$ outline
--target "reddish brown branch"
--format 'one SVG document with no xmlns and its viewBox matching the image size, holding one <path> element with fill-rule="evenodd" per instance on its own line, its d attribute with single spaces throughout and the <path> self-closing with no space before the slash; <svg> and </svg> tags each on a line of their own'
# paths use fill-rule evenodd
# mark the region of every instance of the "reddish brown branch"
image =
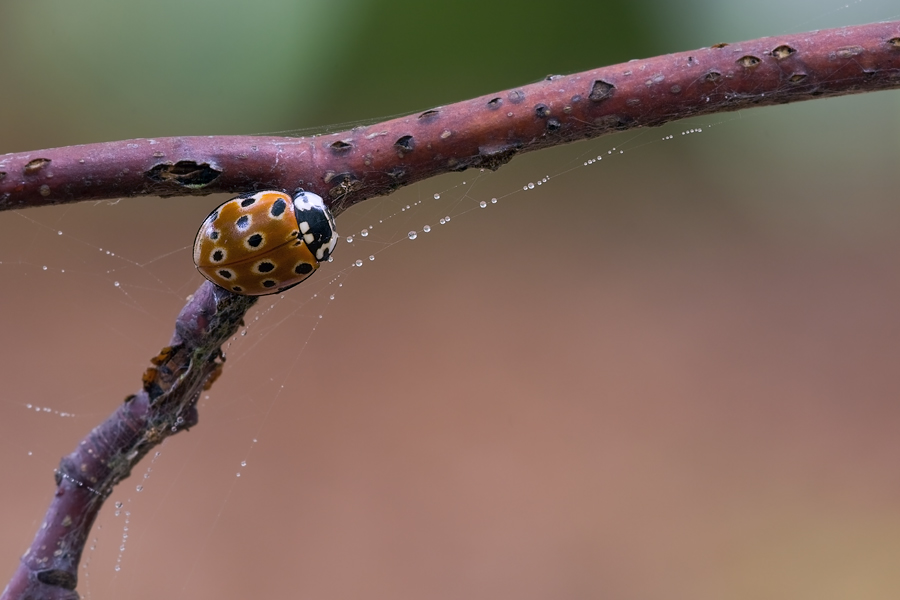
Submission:
<svg viewBox="0 0 900 600">
<path fill-rule="evenodd" d="M 56 474 L 57 489 L 42 525 L 0 599 L 76 600 L 77 570 L 87 537 L 100 508 L 117 483 L 129 476 L 133 466 L 155 446 L 169 436 L 197 423 L 196 402 L 202 390 L 210 385 L 223 366 L 220 345 L 233 335 L 246 311 L 256 301 L 256 297 L 236 296 L 205 281 L 179 314 L 170 344 L 151 360 L 153 365 L 145 373 L 141 391 L 128 397 L 111 416 L 89 433 L 73 452 L 62 460 Z"/>
<path fill-rule="evenodd" d="M 495 169 L 519 153 L 632 128 L 653 126 L 696 115 L 899 87 L 900 83 L 900 22 L 881 23 L 768 38 L 633 61 L 568 76 L 552 76 L 538 83 L 374 125 L 312 138 L 228 136 L 139 139 L 12 154 L 0 157 L 0 209 L 142 195 L 189 195 L 303 187 L 327 197 L 336 214 L 360 200 L 387 194 L 399 187 L 445 172 L 477 167 Z"/>
<path fill-rule="evenodd" d="M 387 194 L 398 187 L 441 173 L 475 167 L 495 169 L 522 152 L 636 127 L 655 126 L 684 117 L 900 86 L 900 21 L 743 42 L 626 63 L 569 76 L 551 77 L 539 83 L 371 126 L 314 138 L 238 137 L 173 138 L 104 143 L 0 156 L 0 210 L 96 199 L 143 195 L 187 195 L 303 187 L 327 197 L 336 213 L 366 198 Z M 139 393 L 129 397 L 105 422 L 93 430 L 58 467 L 57 490 L 43 524 L 0 600 L 43 598 L 54 600 L 75 599 L 78 564 L 90 529 L 104 500 L 140 458 L 167 436 L 197 423 L 195 404 L 201 390 L 212 383 L 222 366 L 220 346 L 233 334 L 255 298 L 234 295 L 205 282 L 179 314 L 171 344 L 152 360 Z"/>
</svg>

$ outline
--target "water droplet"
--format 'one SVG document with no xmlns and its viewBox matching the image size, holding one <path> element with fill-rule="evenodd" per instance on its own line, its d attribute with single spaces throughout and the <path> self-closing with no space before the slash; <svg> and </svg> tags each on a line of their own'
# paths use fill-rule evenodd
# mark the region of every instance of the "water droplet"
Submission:
<svg viewBox="0 0 900 600">
<path fill-rule="evenodd" d="M 242 467 L 245 467 L 247 464 L 247 462 L 245 461 L 243 461 L 240 463 Z"/>
<path fill-rule="evenodd" d="M 247 332 L 247 330 L 245 329 L 241 331 L 240 335 L 242 336 L 246 336 Z"/>
<path fill-rule="evenodd" d="M 415 231 L 410 231 L 408 234 L 408 238 L 411 240 L 415 240 L 417 237 L 417 232 Z"/>
<path fill-rule="evenodd" d="M 237 477 L 241 477 L 241 473 L 239 472 L 237 472 L 236 475 Z"/>
<path fill-rule="evenodd" d="M 252 442 L 255 443 L 257 443 L 258 440 L 255 438 L 253 438 Z"/>
<path fill-rule="evenodd" d="M 357 259 L 354 264 L 358 267 L 361 267 L 363 263 L 363 261 L 359 259 Z"/>
<path fill-rule="evenodd" d="M 527 187 L 530 189 L 534 189 L 535 185 L 533 184 L 535 183 L 529 182 Z"/>
<path fill-rule="evenodd" d="M 482 208 L 486 208 L 487 206 L 487 202 L 483 201 L 482 200 L 479 204 L 480 207 Z"/>
<path fill-rule="evenodd" d="M 120 287 L 120 283 L 117 281 L 115 281 L 114 284 L 115 287 Z"/>
<path fill-rule="evenodd" d="M 425 225 L 423 228 L 423 232 L 427 233 L 431 231 L 431 227 L 429 225 Z"/>
<path fill-rule="evenodd" d="M 439 222 L 440 222 L 441 225 L 445 224 L 445 222 L 446 222 L 444 218 L 441 218 Z"/>
<path fill-rule="evenodd" d="M 331 294 L 329 299 L 332 300 L 334 300 L 335 297 L 334 294 Z"/>
<path fill-rule="evenodd" d="M 143 486 L 142 485 L 138 485 L 136 488 L 137 493 L 138 492 L 141 492 L 143 490 Z"/>
<path fill-rule="evenodd" d="M 435 200 L 439 200 L 440 198 L 440 194 L 436 193 L 435 192 L 434 196 L 433 196 Z"/>
<path fill-rule="evenodd" d="M 333 256 L 329 256 L 328 261 L 330 263 L 334 261 Z"/>
<path fill-rule="evenodd" d="M 63 235 L 63 233 L 60 229 L 58 232 L 58 235 Z"/>
<path fill-rule="evenodd" d="M 114 568 L 116 572 L 120 571 L 121 568 L 120 565 L 116 564 Z"/>
<path fill-rule="evenodd" d="M 363 229 L 360 233 L 361 236 L 363 237 L 367 237 L 369 233 L 368 229 Z"/>
<path fill-rule="evenodd" d="M 42 268 L 42 270 L 46 271 L 48 268 L 45 264 Z"/>
<path fill-rule="evenodd" d="M 375 256 L 374 255 L 370 255 L 369 258 L 370 261 L 374 261 L 375 260 Z"/>
<path fill-rule="evenodd" d="M 354 238 L 352 237 L 354 236 L 349 236 L 346 238 L 346 242 L 348 243 L 352 243 Z"/>
<path fill-rule="evenodd" d="M 445 216 L 444 218 L 445 222 L 449 222 L 451 219 L 451 217 L 449 216 Z"/>
<path fill-rule="evenodd" d="M 492 204 L 496 204 L 498 200 L 496 199 L 498 198 L 492 198 L 491 201 Z"/>
</svg>

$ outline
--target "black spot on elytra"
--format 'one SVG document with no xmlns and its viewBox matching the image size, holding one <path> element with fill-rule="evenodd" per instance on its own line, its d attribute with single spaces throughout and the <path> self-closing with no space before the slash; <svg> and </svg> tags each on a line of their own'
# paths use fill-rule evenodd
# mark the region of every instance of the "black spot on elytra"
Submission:
<svg viewBox="0 0 900 600">
<path fill-rule="evenodd" d="M 215 262 L 219 262 L 223 260 L 224 258 L 224 253 L 222 250 L 218 249 L 213 252 L 212 256 L 212 260 Z"/>
<path fill-rule="evenodd" d="M 270 214 L 274 217 L 280 217 L 284 212 L 287 206 L 286 202 L 282 199 L 278 199 L 273 204 L 270 210 Z"/>
<path fill-rule="evenodd" d="M 216 240 L 218 239 L 220 234 L 219 231 L 212 230 L 209 234 L 210 239 L 212 240 Z"/>
<path fill-rule="evenodd" d="M 262 283 L 263 286 L 267 288 L 271 288 L 276 286 L 278 282 L 271 280 L 264 280 Z"/>
<path fill-rule="evenodd" d="M 248 227 L 249 223 L 249 217 L 246 215 L 239 217 L 236 222 L 236 226 L 240 229 L 245 229 Z"/>
<path fill-rule="evenodd" d="M 263 236 L 258 233 L 252 235 L 247 238 L 247 243 L 250 247 L 257 248 L 262 244 L 263 240 Z"/>
<path fill-rule="evenodd" d="M 275 265 L 272 263 L 267 261 L 265 262 L 261 262 L 257 267 L 257 271 L 261 273 L 267 273 L 275 269 Z"/>
<path fill-rule="evenodd" d="M 247 198 L 241 201 L 240 205 L 242 206 L 240 207 L 246 208 L 253 205 L 256 201 L 256 199 L 251 197 L 252 198 Z"/>
<path fill-rule="evenodd" d="M 229 270 L 225 269 L 221 269 L 217 272 L 222 278 L 227 279 L 231 279 L 233 275 L 233 273 Z"/>
<path fill-rule="evenodd" d="M 244 290 L 239 286 L 233 286 L 232 289 L 232 291 L 240 293 Z"/>
<path fill-rule="evenodd" d="M 302 262 L 297 264 L 294 270 L 298 275 L 307 275 L 313 271 L 313 266 L 304 262 Z"/>
</svg>

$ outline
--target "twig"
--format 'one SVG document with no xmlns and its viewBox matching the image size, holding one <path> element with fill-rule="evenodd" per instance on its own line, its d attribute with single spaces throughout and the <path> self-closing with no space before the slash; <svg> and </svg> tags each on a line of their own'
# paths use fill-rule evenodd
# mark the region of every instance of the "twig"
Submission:
<svg viewBox="0 0 900 600">
<path fill-rule="evenodd" d="M 568 76 L 552 76 L 539 83 L 380 124 L 316 138 L 235 137 L 175 138 L 113 142 L 0 156 L 0 210 L 108 198 L 143 195 L 201 195 L 219 192 L 305 187 L 327 198 L 335 214 L 358 202 L 434 175 L 474 167 L 495 169 L 522 152 L 636 127 L 653 126 L 690 116 L 853 93 L 900 87 L 900 21 L 743 42 L 642 60 Z M 76 600 L 77 569 L 89 531 L 105 499 L 141 458 L 166 437 L 197 424 L 196 399 L 214 380 L 224 364 L 220 346 L 233 335 L 256 298 L 234 295 L 206 281 L 180 312 L 172 339 L 145 372 L 141 391 L 131 396 L 62 460 L 56 476 L 57 491 L 42 525 L 0 600 Z"/>
<path fill-rule="evenodd" d="M 312 138 L 233 136 L 189 137 L 129 140 L 10 154 L 0 157 L 0 210 L 90 200 L 150 195 L 171 196 L 303 187 L 326 198 L 335 214 L 364 199 L 385 195 L 400 187 L 442 173 L 475 167 L 496 169 L 519 153 L 639 127 L 656 126 L 690 116 L 900 87 L 900 22 L 887 22 L 747 41 L 635 61 L 567 76 L 551 76 L 538 83 L 366 127 Z"/>
</svg>

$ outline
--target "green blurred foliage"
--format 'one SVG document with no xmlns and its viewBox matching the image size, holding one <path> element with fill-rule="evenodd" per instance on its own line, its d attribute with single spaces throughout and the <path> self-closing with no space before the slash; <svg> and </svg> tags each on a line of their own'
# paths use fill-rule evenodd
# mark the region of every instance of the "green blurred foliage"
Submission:
<svg viewBox="0 0 900 600">
<path fill-rule="evenodd" d="M 534 81 L 551 72 L 572 72 L 664 50 L 652 44 L 638 13 L 646 2 L 601 2 L 580 0 L 558 7 L 535 1 L 486 3 L 464 0 L 450 3 L 385 0 L 263 0 L 255 3 L 163 0 L 152 2 L 38 0 L 0 5 L 0 56 L 4 57 L 3 94 L 0 98 L 0 152 L 125 138 L 209 134 L 255 133 L 307 128 L 410 111 Z"/>
<path fill-rule="evenodd" d="M 539 80 L 548 74 L 575 72 L 665 51 L 652 34 L 653 23 L 647 19 L 649 2 L 573 0 L 560 5 L 544 2 L 486 2 L 479 0 L 425 3 L 414 0 L 382 0 L 361 4 L 364 25 L 356 34 L 336 32 L 334 44 L 347 45 L 349 62 L 339 65 L 339 73 L 324 92 L 328 100 L 323 121 L 374 117 L 391 112 L 408 112 L 458 101 Z"/>
</svg>

